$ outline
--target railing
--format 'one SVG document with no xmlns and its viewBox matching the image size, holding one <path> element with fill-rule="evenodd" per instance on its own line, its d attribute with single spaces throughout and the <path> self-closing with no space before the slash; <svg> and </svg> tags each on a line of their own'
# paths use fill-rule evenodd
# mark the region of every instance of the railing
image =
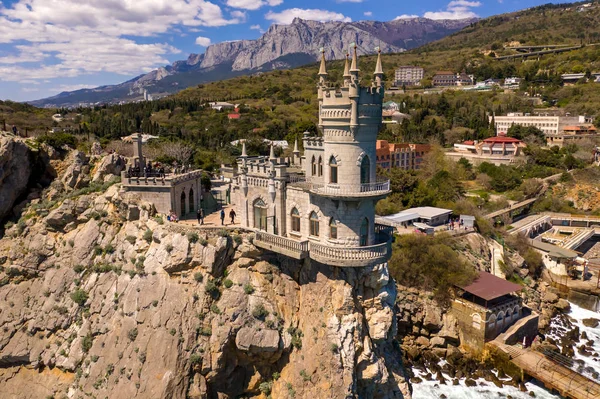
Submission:
<svg viewBox="0 0 600 399">
<path fill-rule="evenodd" d="M 335 247 L 314 242 L 310 242 L 310 258 L 324 264 L 343 267 L 359 267 L 370 266 L 386 262 L 391 257 L 391 240 L 386 241 L 372 246 L 354 247 Z"/>
<path fill-rule="evenodd" d="M 390 193 L 390 179 L 377 179 L 379 180 L 373 183 L 351 184 L 327 183 L 308 183 L 309 189 L 312 193 L 325 196 L 340 197 L 363 197 L 383 195 Z"/>
<path fill-rule="evenodd" d="M 309 245 L 308 241 L 296 241 L 292 239 L 260 231 L 255 232 L 254 245 L 276 252 L 298 259 L 302 259 L 308 257 Z"/>
</svg>

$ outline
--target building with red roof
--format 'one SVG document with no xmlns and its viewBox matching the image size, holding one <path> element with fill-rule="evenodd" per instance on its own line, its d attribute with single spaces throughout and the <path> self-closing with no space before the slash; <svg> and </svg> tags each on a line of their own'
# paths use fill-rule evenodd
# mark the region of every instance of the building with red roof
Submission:
<svg viewBox="0 0 600 399">
<path fill-rule="evenodd" d="M 387 170 L 394 168 L 400 168 L 406 170 L 416 170 L 420 169 L 425 154 L 431 150 L 431 146 L 426 144 L 400 143 L 390 143 L 385 140 L 376 140 L 376 161 L 377 167 Z"/>
</svg>

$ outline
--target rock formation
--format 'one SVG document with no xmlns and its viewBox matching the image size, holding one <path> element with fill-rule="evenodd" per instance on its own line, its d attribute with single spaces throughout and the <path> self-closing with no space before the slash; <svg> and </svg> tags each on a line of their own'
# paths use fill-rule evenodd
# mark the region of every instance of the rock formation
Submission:
<svg viewBox="0 0 600 399">
<path fill-rule="evenodd" d="M 26 193 L 30 176 L 32 172 L 33 164 L 30 150 L 24 141 L 18 140 L 5 136 L 0 136 L 0 221 L 11 212 L 14 204 L 19 197 Z"/>
<path fill-rule="evenodd" d="M 154 213 L 152 204 L 122 196 L 117 182 L 109 187 L 90 185 L 83 195 L 71 187 L 86 186 L 90 180 L 113 181 L 104 177 L 92 178 L 107 165 L 115 165 L 107 156 L 92 163 L 74 150 L 69 157 L 74 162 L 60 179 L 62 190 L 53 185 L 42 198 L 34 200 L 23 211 L 21 222 L 7 229 L 0 243 L 0 388 L 3 398 L 78 397 L 143 398 L 220 398 L 251 397 L 378 398 L 410 398 L 410 392 L 398 347 L 393 343 L 397 332 L 395 310 L 396 289 L 384 266 L 368 269 L 343 269 L 267 255 L 252 245 L 252 234 L 240 231 L 200 230 L 191 225 L 168 223 Z"/>
</svg>

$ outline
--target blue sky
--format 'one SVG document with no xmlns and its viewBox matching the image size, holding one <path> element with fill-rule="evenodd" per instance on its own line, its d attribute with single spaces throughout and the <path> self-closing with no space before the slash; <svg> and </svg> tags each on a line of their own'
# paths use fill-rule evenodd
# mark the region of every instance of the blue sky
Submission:
<svg viewBox="0 0 600 399">
<path fill-rule="evenodd" d="M 1 0 L 0 5 L 0 98 L 21 101 L 37 99 L 80 88 L 119 83 L 173 61 L 187 58 L 190 53 L 202 53 L 208 45 L 222 41 L 257 38 L 272 24 L 289 24 L 294 17 L 324 21 L 333 20 L 355 21 L 362 20 L 374 20 L 387 21 L 395 18 L 424 17 L 435 19 L 455 19 L 467 17 L 484 17 L 547 3 L 549 0 L 425 0 L 417 2 L 402 0 Z"/>
</svg>

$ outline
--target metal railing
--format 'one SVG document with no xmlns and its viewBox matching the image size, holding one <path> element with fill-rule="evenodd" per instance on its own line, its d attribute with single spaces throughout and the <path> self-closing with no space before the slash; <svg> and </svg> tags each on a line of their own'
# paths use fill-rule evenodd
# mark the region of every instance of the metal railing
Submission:
<svg viewBox="0 0 600 399">
<path fill-rule="evenodd" d="M 316 183 L 308 182 L 309 190 L 315 194 L 327 196 L 341 197 L 348 196 L 355 197 L 384 195 L 390 192 L 390 179 L 380 179 L 378 178 L 376 182 L 370 183 L 351 184 L 335 183 Z"/>
</svg>

